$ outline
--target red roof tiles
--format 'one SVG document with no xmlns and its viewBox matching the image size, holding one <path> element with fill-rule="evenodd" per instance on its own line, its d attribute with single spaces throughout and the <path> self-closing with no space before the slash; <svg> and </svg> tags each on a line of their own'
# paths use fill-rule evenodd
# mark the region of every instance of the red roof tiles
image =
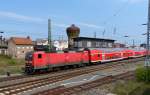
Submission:
<svg viewBox="0 0 150 95">
<path fill-rule="evenodd" d="M 32 40 L 28 38 L 23 38 L 17 37 L 13 37 L 9 40 L 11 40 L 17 45 L 32 45 Z"/>
</svg>

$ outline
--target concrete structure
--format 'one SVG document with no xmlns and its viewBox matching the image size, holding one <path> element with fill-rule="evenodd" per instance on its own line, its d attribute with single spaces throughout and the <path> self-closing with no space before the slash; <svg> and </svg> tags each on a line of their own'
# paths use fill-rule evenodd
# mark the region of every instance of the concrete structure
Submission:
<svg viewBox="0 0 150 95">
<path fill-rule="evenodd" d="M 81 37 L 76 37 L 78 38 L 74 38 L 74 48 L 112 48 L 114 44 L 115 40 L 109 39 L 105 39 L 95 38 Z"/>
<path fill-rule="evenodd" d="M 9 54 L 8 53 L 8 43 L 6 39 L 4 38 L 2 39 L 1 37 L 0 42 L 0 54 L 5 55 Z"/>
<path fill-rule="evenodd" d="M 26 53 L 34 50 L 33 49 L 32 41 L 29 37 L 25 38 L 15 37 L 13 37 L 9 39 L 8 44 L 8 55 L 14 58 L 24 58 Z"/>
<path fill-rule="evenodd" d="M 1 47 L 0 48 L 0 54 L 3 55 L 7 55 L 8 53 L 8 46 L 3 46 Z"/>
</svg>

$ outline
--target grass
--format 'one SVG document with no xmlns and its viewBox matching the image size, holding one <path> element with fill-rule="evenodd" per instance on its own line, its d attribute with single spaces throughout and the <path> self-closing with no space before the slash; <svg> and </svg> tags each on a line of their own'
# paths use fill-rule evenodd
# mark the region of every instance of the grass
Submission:
<svg viewBox="0 0 150 95">
<path fill-rule="evenodd" d="M 21 68 L 23 67 L 25 62 L 24 59 L 12 59 L 11 57 L 4 55 L 0 55 L 0 74 L 2 75 L 7 73 L 5 72 L 10 72 L 11 74 L 20 73 L 22 72 Z"/>
<path fill-rule="evenodd" d="M 118 82 L 115 84 L 113 90 L 112 88 L 112 93 L 114 93 L 118 95 L 150 95 L 149 92 L 150 94 L 150 84 L 144 83 L 145 82 L 140 82 L 133 80 L 135 81 L 131 80 L 133 81 L 122 81 Z"/>
<path fill-rule="evenodd" d="M 136 74 L 136 78 L 135 80 L 125 81 L 120 81 L 116 82 L 114 86 L 113 87 L 112 91 L 111 92 L 116 94 L 117 95 L 150 95 L 150 82 L 145 81 L 145 73 L 146 71 L 144 67 L 143 68 L 143 64 L 138 64 L 137 67 Z"/>
</svg>

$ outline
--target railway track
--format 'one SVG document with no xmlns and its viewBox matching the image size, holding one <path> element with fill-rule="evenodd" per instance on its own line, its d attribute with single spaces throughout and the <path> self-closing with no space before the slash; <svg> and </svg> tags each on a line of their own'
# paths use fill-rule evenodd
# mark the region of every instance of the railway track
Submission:
<svg viewBox="0 0 150 95">
<path fill-rule="evenodd" d="M 21 79 L 29 77 L 30 76 L 22 75 L 18 75 L 14 76 L 9 76 L 1 78 L 0 77 L 0 82 L 7 81 L 16 80 L 17 79 Z"/>
<path fill-rule="evenodd" d="M 35 79 L 24 82 L 14 84 L 10 85 L 5 85 L 7 86 L 0 87 L 0 95 L 7 95 L 18 94 L 22 92 L 24 92 L 28 90 L 30 90 L 34 88 L 40 87 L 45 85 L 54 83 L 60 81 L 61 81 L 72 78 L 73 77 L 74 77 L 86 74 L 98 71 L 111 68 L 115 68 L 115 67 L 119 66 L 132 62 L 134 63 L 139 61 L 144 60 L 140 58 L 138 59 L 133 59 L 127 60 L 116 62 L 110 64 L 106 64 L 94 66 L 90 66 L 90 67 L 83 68 L 76 70 L 65 73 L 66 74 L 55 75 L 48 77 L 39 79 Z"/>
<path fill-rule="evenodd" d="M 34 94 L 32 95 L 69 95 L 81 92 L 82 91 L 88 90 L 92 88 L 98 87 L 103 85 L 106 84 L 117 81 L 118 80 L 126 80 L 133 79 L 134 77 L 134 72 L 132 71 L 124 73 L 118 75 L 112 76 L 107 76 L 103 78 L 99 79 L 96 80 L 91 82 L 76 86 L 69 87 L 61 86 L 48 90 Z"/>
</svg>

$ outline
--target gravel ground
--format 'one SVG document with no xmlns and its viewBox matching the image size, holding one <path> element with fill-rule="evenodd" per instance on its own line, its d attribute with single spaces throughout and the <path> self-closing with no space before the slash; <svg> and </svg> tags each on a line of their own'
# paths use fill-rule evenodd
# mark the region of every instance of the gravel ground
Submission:
<svg viewBox="0 0 150 95">
<path fill-rule="evenodd" d="M 73 95 L 117 95 L 112 93 L 111 93 L 114 88 L 117 84 L 121 82 L 126 82 L 122 80 L 119 80 L 119 81 L 112 83 L 103 85 L 103 86 L 98 87 L 91 89 L 87 91 L 83 91 L 76 94 Z"/>
<path fill-rule="evenodd" d="M 113 84 L 108 84 L 106 85 L 92 89 L 88 91 L 84 91 L 80 93 L 74 94 L 77 95 L 105 95 L 109 94 L 112 89 L 113 85 L 112 87 Z"/>
<path fill-rule="evenodd" d="M 120 82 L 126 82 L 121 80 L 113 83 L 108 84 L 98 87 L 91 89 L 87 91 L 83 91 L 76 94 L 73 95 L 115 95 L 117 94 L 112 94 L 111 91 L 113 90 L 113 86 L 114 88 L 116 84 Z M 134 65 L 136 64 L 128 64 L 130 65 L 125 65 L 124 68 L 126 68 L 126 69 L 132 66 L 133 67 L 140 67 L 144 66 L 144 64 L 140 65 L 142 64 Z M 143 61 L 143 63 L 144 63 L 144 62 Z"/>
</svg>

